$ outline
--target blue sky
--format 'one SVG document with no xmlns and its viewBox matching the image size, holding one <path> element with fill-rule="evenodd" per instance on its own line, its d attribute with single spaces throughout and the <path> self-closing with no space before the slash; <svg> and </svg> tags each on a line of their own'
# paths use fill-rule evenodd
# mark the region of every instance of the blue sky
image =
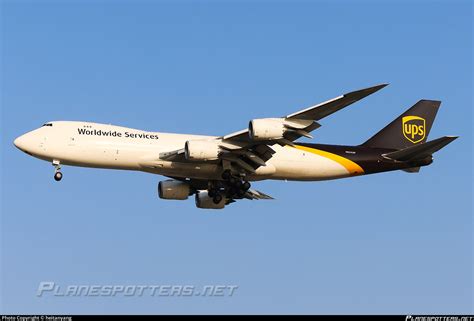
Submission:
<svg viewBox="0 0 474 321">
<path fill-rule="evenodd" d="M 473 313 L 472 160 L 472 6 L 470 2 L 349 2 L 208 2 L 112 1 L 56 2 L 2 1 L 1 8 L 1 120 L 2 143 L 1 258 L 1 313 L 459 313 Z M 260 182 L 256 187 L 275 197 L 276 201 L 241 201 L 220 212 L 197 210 L 192 199 L 186 202 L 158 200 L 156 187 L 161 177 L 143 173 L 64 167 L 64 181 L 54 183 L 52 165 L 24 155 L 11 144 L 14 138 L 51 120 L 88 120 L 156 131 L 222 135 L 245 127 L 251 118 L 281 116 L 347 92 L 383 82 L 391 83 L 384 90 L 322 121 L 312 142 L 358 145 L 421 98 L 444 101 L 430 135 L 431 139 L 450 134 L 462 137 L 436 155 L 434 163 L 417 174 L 397 172 L 326 182 Z M 96 298 L 36 297 L 36 290 L 40 281 L 54 281 L 60 285 L 81 284 L 238 284 L 235 296 L 219 298 L 137 297 Z"/>
</svg>

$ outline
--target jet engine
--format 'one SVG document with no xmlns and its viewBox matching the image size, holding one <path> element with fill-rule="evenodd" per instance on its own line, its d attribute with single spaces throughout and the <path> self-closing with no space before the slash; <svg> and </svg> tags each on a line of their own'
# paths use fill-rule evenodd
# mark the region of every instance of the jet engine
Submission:
<svg viewBox="0 0 474 321">
<path fill-rule="evenodd" d="M 218 204 L 214 203 L 213 198 L 209 196 L 207 191 L 201 191 L 195 194 L 195 201 L 196 207 L 203 209 L 223 209 L 226 204 L 226 200 L 224 196 L 222 199 Z"/>
<path fill-rule="evenodd" d="M 287 130 L 283 119 L 275 118 L 267 118 L 263 119 L 254 119 L 249 122 L 249 135 L 252 140 L 270 140 L 281 139 Z"/>
<path fill-rule="evenodd" d="M 167 180 L 159 182 L 158 187 L 158 194 L 161 199 L 176 200 L 184 200 L 188 199 L 188 198 L 191 193 L 191 189 L 190 185 L 185 182 L 174 180 Z"/>
<path fill-rule="evenodd" d="M 187 141 L 185 144 L 185 156 L 187 160 L 193 160 L 200 161 L 213 160 L 218 159 L 221 149 L 216 141 L 194 140 L 196 141 Z"/>
</svg>

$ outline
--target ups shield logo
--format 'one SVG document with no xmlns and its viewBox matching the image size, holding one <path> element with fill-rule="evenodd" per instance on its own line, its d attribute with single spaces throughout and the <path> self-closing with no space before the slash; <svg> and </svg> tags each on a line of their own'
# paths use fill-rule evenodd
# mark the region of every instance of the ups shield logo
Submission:
<svg viewBox="0 0 474 321">
<path fill-rule="evenodd" d="M 426 127 L 425 126 L 425 119 L 417 116 L 406 116 L 402 118 L 403 135 L 404 135 L 406 139 L 413 143 L 417 143 L 421 141 L 425 138 Z"/>
</svg>

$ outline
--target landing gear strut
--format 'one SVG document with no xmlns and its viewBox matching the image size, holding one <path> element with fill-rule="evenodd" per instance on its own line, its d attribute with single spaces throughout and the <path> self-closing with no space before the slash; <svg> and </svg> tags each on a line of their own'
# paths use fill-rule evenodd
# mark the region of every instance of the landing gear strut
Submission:
<svg viewBox="0 0 474 321">
<path fill-rule="evenodd" d="M 60 162 L 55 160 L 54 160 L 52 165 L 55 167 L 55 172 L 54 177 L 55 181 L 61 181 L 61 180 L 63 176 L 62 172 L 59 170 L 61 169 Z"/>
<path fill-rule="evenodd" d="M 232 178 L 232 174 L 230 170 L 225 170 L 222 174 L 221 176 L 223 180 L 227 181 L 231 179 Z"/>
</svg>

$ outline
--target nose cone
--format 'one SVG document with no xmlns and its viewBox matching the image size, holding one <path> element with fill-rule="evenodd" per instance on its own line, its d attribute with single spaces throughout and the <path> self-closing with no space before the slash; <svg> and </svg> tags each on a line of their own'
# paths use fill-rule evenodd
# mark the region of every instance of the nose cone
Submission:
<svg viewBox="0 0 474 321">
<path fill-rule="evenodd" d="M 14 140 L 14 145 L 19 149 L 23 151 L 25 151 L 27 147 L 27 140 L 26 135 L 22 135 Z"/>
<path fill-rule="evenodd" d="M 31 154 L 37 149 L 37 142 L 36 136 L 33 132 L 29 132 L 15 139 L 13 143 L 17 148 L 26 153 Z"/>
</svg>

